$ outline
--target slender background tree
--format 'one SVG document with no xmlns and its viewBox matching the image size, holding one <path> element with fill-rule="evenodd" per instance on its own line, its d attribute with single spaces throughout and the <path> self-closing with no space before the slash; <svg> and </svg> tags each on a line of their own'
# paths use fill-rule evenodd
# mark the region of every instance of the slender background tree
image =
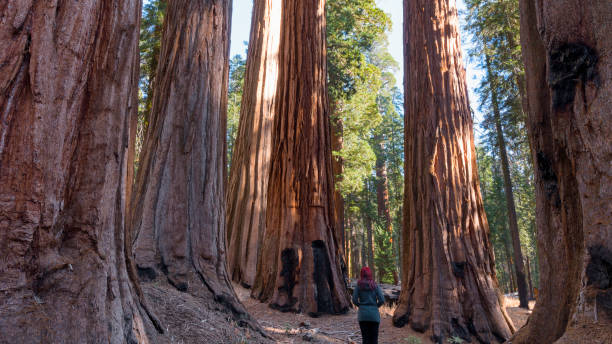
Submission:
<svg viewBox="0 0 612 344">
<path fill-rule="evenodd" d="M 486 154 L 491 155 L 501 167 L 505 208 L 502 214 L 507 220 L 499 223 L 503 228 L 492 227 L 492 232 L 501 231 L 505 232 L 509 231 L 509 235 L 501 235 L 502 239 L 508 236 L 511 240 L 515 275 L 521 307 L 527 308 L 530 291 L 528 283 L 523 251 L 531 252 L 535 251 L 533 236 L 534 213 L 529 211 L 534 208 L 533 176 L 522 104 L 524 90 L 523 71 L 519 38 L 519 13 L 517 0 L 492 1 L 488 0 L 467 0 L 466 4 L 468 9 L 466 30 L 473 36 L 473 46 L 469 53 L 472 59 L 478 61 L 485 74 L 477 91 L 480 99 L 480 110 L 484 116 L 481 126 L 484 132 L 482 143 Z M 530 209 L 523 208 L 524 200 L 530 200 Z M 499 251 L 505 250 L 505 246 L 493 245 Z M 521 188 L 526 184 L 528 190 Z"/>
</svg>

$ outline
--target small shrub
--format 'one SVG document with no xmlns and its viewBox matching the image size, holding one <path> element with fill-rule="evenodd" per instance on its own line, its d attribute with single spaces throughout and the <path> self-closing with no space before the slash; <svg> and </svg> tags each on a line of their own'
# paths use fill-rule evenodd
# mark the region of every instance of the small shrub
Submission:
<svg viewBox="0 0 612 344">
<path fill-rule="evenodd" d="M 422 342 L 423 341 L 419 338 L 414 336 L 409 336 L 409 337 L 402 339 L 409 344 L 421 344 Z"/>
<path fill-rule="evenodd" d="M 454 336 L 448 339 L 448 341 L 449 343 L 454 344 L 461 344 L 465 342 L 463 339 L 457 336 Z"/>
</svg>

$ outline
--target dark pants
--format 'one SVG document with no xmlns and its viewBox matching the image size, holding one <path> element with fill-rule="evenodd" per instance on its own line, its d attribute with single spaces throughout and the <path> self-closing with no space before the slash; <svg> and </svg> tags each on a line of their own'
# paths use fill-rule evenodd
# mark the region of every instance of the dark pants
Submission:
<svg viewBox="0 0 612 344">
<path fill-rule="evenodd" d="M 362 341 L 363 344 L 377 344 L 378 340 L 379 322 L 365 321 L 360 321 L 359 323 L 361 330 L 363 340 Z"/>
</svg>

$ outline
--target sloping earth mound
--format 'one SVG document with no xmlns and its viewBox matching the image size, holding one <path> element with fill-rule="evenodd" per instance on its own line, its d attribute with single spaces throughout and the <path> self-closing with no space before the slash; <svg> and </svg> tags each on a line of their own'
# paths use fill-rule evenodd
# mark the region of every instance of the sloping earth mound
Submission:
<svg viewBox="0 0 612 344">
<path fill-rule="evenodd" d="M 190 283 L 189 292 L 181 292 L 166 282 L 158 280 L 159 281 L 140 283 L 150 308 L 159 319 L 165 332 L 162 336 L 151 325 L 147 329 L 147 334 L 152 343 L 201 343 L 210 344 L 225 343 L 234 344 L 251 343 L 256 344 L 273 343 L 273 340 L 264 338 L 261 334 L 246 326 L 240 324 L 223 305 L 214 301 L 212 293 L 201 283 Z"/>
</svg>

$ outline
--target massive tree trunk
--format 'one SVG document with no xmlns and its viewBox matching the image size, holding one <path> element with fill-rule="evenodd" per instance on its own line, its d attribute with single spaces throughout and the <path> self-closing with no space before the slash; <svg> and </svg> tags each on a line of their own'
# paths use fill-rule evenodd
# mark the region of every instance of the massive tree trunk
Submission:
<svg viewBox="0 0 612 344">
<path fill-rule="evenodd" d="M 255 279 L 260 242 L 265 229 L 268 183 L 270 167 L 271 143 L 278 80 L 281 8 L 281 0 L 256 0 L 254 4 L 242 102 L 241 103 L 239 128 L 232 160 L 227 197 L 228 209 L 227 213 L 228 257 L 230 273 L 233 280 L 247 287 L 251 287 Z"/>
<path fill-rule="evenodd" d="M 528 291 L 521 247 L 513 189 L 507 152 L 506 149 L 506 142 L 501 121 L 501 115 L 499 105 L 499 99 L 497 91 L 497 83 L 491 69 L 489 56 L 485 56 L 486 61 L 487 75 L 490 84 L 491 96 L 491 101 L 496 131 L 497 145 L 499 150 L 504 184 L 504 189 L 508 219 L 508 225 L 512 240 L 513 252 L 520 304 L 521 308 L 529 308 L 528 303 Z"/>
<path fill-rule="evenodd" d="M 0 247 L 0 343 L 30 343 L 107 342 L 111 343 L 146 342 L 145 319 L 140 314 L 134 281 L 130 279 L 126 262 L 124 235 L 124 215 L 126 179 L 126 147 L 128 143 L 128 123 L 137 81 L 138 30 L 141 4 L 138 0 L 116 1 L 87 0 L 83 1 L 5 1 L 0 4 L 0 123 Z"/>
<path fill-rule="evenodd" d="M 264 235 L 253 294 L 257 298 L 283 311 L 300 311 L 310 314 L 346 312 L 350 305 L 342 272 L 339 245 L 334 232 L 333 179 L 331 167 L 331 152 L 329 118 L 326 89 L 326 69 L 324 0 L 283 0 L 280 54 L 279 59 L 280 68 L 275 117 L 272 141 L 272 162 L 268 193 L 266 230 Z"/>
<path fill-rule="evenodd" d="M 155 81 L 151 119 L 134 188 L 129 224 L 134 236 L 134 258 L 142 281 L 156 279 L 159 284 L 167 279 L 175 288 L 203 298 L 210 297 L 205 291 L 210 291 L 219 305 L 226 306 L 237 318 L 246 319 L 246 312 L 235 296 L 226 271 L 225 244 L 225 201 L 224 196 L 226 97 L 228 79 L 229 25 L 231 6 L 229 0 L 169 1 L 165 21 L 159 67 Z"/>
<path fill-rule="evenodd" d="M 442 343 L 446 337 L 455 336 L 468 340 L 473 337 L 480 342 L 487 343 L 508 338 L 514 328 L 503 307 L 494 267 L 493 251 L 489 239 L 489 231 L 480 192 L 473 135 L 473 126 L 467 98 L 467 89 L 461 57 L 457 12 L 454 0 L 404 0 L 405 104 L 405 162 L 404 251 L 402 255 L 403 281 L 400 302 L 393 319 L 396 327 L 408 323 L 417 331 L 429 331 L 435 343 Z"/>
<path fill-rule="evenodd" d="M 589 340 L 600 342 L 610 340 L 612 316 L 612 191 L 612 122 L 610 118 L 610 100 L 612 96 L 612 40 L 608 37 L 612 20 L 612 2 L 606 0 L 582 1 L 575 0 L 541 1 L 521 0 L 521 42 L 526 71 L 529 114 L 527 123 L 535 167 L 536 201 L 536 216 L 541 279 L 538 302 L 529 322 L 515 336 L 513 343 L 553 342 L 569 328 L 589 331 Z M 601 327 L 604 331 L 595 331 L 592 327 Z"/>
</svg>

